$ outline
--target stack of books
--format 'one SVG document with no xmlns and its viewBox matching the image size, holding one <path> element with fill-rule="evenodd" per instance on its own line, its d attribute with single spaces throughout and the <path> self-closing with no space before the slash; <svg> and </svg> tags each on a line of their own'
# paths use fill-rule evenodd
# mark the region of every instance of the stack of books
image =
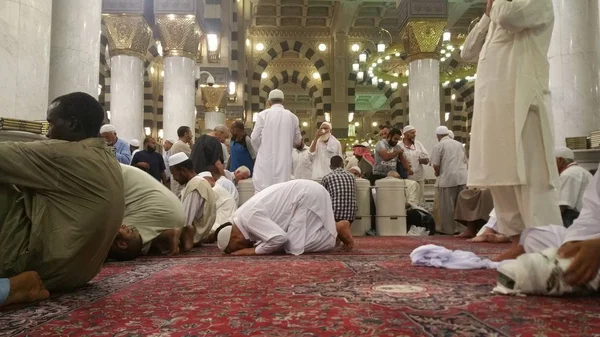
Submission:
<svg viewBox="0 0 600 337">
<path fill-rule="evenodd" d="M 566 138 L 566 146 L 572 150 L 579 150 L 588 149 L 588 137 L 572 137 L 570 138 Z"/>
<path fill-rule="evenodd" d="M 4 118 L 0 117 L 0 130 L 11 131 L 17 131 L 26 132 L 43 135 L 47 134 L 48 127 L 48 123 L 44 122 L 28 121 L 8 118 Z"/>
<path fill-rule="evenodd" d="M 591 148 L 596 148 L 600 147 L 600 130 L 596 130 L 598 131 L 594 131 L 590 132 L 590 144 Z"/>
</svg>

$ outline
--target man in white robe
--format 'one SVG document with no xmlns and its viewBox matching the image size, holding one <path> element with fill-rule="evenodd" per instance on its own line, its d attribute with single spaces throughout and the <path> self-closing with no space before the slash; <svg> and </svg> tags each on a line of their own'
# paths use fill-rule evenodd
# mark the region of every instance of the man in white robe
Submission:
<svg viewBox="0 0 600 337">
<path fill-rule="evenodd" d="M 216 206 L 216 218 L 211 230 L 209 238 L 206 242 L 215 242 L 216 240 L 214 233 L 219 226 L 230 220 L 237 208 L 237 202 L 233 198 L 229 192 L 219 185 L 216 182 L 211 172 L 204 171 L 198 174 L 198 176 L 203 178 L 209 182 L 215 194 L 216 198 L 215 202 Z"/>
<path fill-rule="evenodd" d="M 227 191 L 231 196 L 234 200 L 237 206 L 239 203 L 239 193 L 235 183 L 225 176 L 221 174 L 220 168 L 224 165 L 219 161 L 217 161 L 217 165 L 208 165 L 207 169 L 212 175 L 217 185 L 221 187 Z"/>
<path fill-rule="evenodd" d="M 566 147 L 559 147 L 555 149 L 556 162 L 559 174 L 560 183 L 559 188 L 559 204 L 562 217 L 562 222 L 565 227 L 569 227 L 578 216 L 583 204 L 583 196 L 588 184 L 592 181 L 593 177 L 589 171 L 581 167 L 574 159 L 574 152 L 570 149 Z"/>
<path fill-rule="evenodd" d="M 548 248 L 556 248 L 560 247 L 559 254 L 561 258 L 574 258 L 572 263 L 565 273 L 565 280 L 571 285 L 581 285 L 587 283 L 597 275 L 600 268 L 600 176 L 596 172 L 592 181 L 586 188 L 583 199 L 583 205 L 580 215 L 569 228 L 559 225 L 552 225 L 526 229 L 522 234 L 521 241 L 526 253 L 536 253 Z"/>
<path fill-rule="evenodd" d="M 553 28 L 554 18 L 552 0 L 489 0 L 486 13 L 470 33 L 465 42 L 461 55 L 466 62 L 478 62 L 470 152 L 468 186 L 473 187 L 489 188 L 492 194 L 498 219 L 499 232 L 512 237 L 513 245 L 510 250 L 498 257 L 498 261 L 514 258 L 523 252 L 519 244 L 519 237 L 524 228 L 561 222 L 556 189 L 558 180 L 553 153 L 554 144 L 551 113 L 549 105 L 549 67 L 547 55 Z"/>
<path fill-rule="evenodd" d="M 268 99 L 271 107 L 260 112 L 257 116 L 255 125 L 251 136 L 253 148 L 257 151 L 257 155 L 253 173 L 253 182 L 256 194 L 271 185 L 291 180 L 292 171 L 292 149 L 301 144 L 302 138 L 299 127 L 299 120 L 293 113 L 283 107 L 284 95 L 282 91 L 278 89 L 274 89 L 269 94 Z"/>
<path fill-rule="evenodd" d="M 419 184 L 421 193 L 419 196 L 419 204 L 424 204 L 425 177 L 423 165 L 427 165 L 429 162 L 429 154 L 422 144 L 416 140 L 416 135 L 417 131 L 415 127 L 409 125 L 403 128 L 403 138 L 402 143 L 404 150 L 404 156 L 409 161 L 413 174 L 408 177 L 408 179 L 415 181 Z"/>
<path fill-rule="evenodd" d="M 309 147 L 302 143 L 292 150 L 292 160 L 293 174 L 292 172 L 293 179 L 312 179 L 312 157 L 309 152 Z"/>
<path fill-rule="evenodd" d="M 304 253 L 329 251 L 335 248 L 337 237 L 343 242 L 347 249 L 352 249 L 354 244 L 350 230 L 350 223 L 346 221 L 335 222 L 332 206 L 332 202 L 326 189 L 320 184 L 311 180 L 298 179 L 274 185 L 258 193 L 240 207 L 235 213 L 231 221 L 217 230 L 217 245 L 222 251 L 235 255 L 259 255 L 268 254 L 283 250 L 288 254 L 299 255 Z"/>
<path fill-rule="evenodd" d="M 342 156 L 342 151 L 341 144 L 331 133 L 331 124 L 327 122 L 322 122 L 316 133 L 315 138 L 311 144 L 309 152 L 312 157 L 312 179 L 321 179 L 326 175 L 331 172 L 330 161 L 333 156 Z"/>
</svg>

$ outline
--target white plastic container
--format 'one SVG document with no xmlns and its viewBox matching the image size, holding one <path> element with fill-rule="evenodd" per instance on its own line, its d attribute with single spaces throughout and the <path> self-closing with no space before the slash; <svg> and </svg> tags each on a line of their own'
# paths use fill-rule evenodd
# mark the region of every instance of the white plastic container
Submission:
<svg viewBox="0 0 600 337">
<path fill-rule="evenodd" d="M 239 195 L 239 205 L 237 206 L 240 206 L 248 200 L 254 195 L 254 191 L 255 191 L 252 179 L 250 178 L 248 179 L 239 181 L 237 185 L 237 187 Z"/>
<path fill-rule="evenodd" d="M 405 194 L 405 188 L 403 180 L 392 178 L 387 178 L 376 181 L 376 229 L 379 236 L 399 236 L 407 234 L 406 221 L 406 210 L 405 205 L 406 201 Z"/>
<path fill-rule="evenodd" d="M 351 228 L 352 234 L 354 236 L 365 236 L 367 231 L 371 228 L 371 218 L 370 199 L 371 193 L 370 184 L 368 180 L 360 178 L 356 179 L 356 194 L 358 209 L 356 216 Z"/>
</svg>

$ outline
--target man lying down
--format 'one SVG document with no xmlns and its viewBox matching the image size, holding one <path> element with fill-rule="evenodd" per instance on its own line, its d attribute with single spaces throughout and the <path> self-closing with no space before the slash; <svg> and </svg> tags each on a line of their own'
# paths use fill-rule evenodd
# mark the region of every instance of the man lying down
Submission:
<svg viewBox="0 0 600 337">
<path fill-rule="evenodd" d="M 568 229 L 560 225 L 554 225 L 531 228 L 524 231 L 521 237 L 521 242 L 527 254 L 522 255 L 516 259 L 501 265 L 498 270 L 500 274 L 498 285 L 494 290 L 495 292 L 511 294 L 515 293 L 553 295 L 560 295 L 570 293 L 584 293 L 598 290 L 600 282 L 599 272 L 600 266 L 600 176 L 596 173 L 592 181 L 586 188 L 583 199 L 583 206 L 579 216 Z"/>
<path fill-rule="evenodd" d="M 219 227 L 216 232 L 218 248 L 227 253 L 244 256 L 268 254 L 283 250 L 286 254 L 299 255 L 305 253 L 330 251 L 336 247 L 336 237 L 342 241 L 346 250 L 352 250 L 354 243 L 350 229 L 350 223 L 346 221 L 335 222 L 330 196 L 326 189 L 319 183 L 309 180 L 294 180 L 273 185 L 261 191 L 237 209 L 231 221 Z"/>
</svg>

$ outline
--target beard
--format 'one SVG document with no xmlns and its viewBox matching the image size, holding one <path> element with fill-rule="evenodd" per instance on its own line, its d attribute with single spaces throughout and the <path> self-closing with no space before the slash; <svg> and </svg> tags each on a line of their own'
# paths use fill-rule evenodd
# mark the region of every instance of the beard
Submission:
<svg viewBox="0 0 600 337">
<path fill-rule="evenodd" d="M 324 142 L 328 141 L 331 134 L 328 132 L 326 133 L 321 136 L 320 136 L 319 140 L 323 142 Z"/>
<path fill-rule="evenodd" d="M 152 147 L 148 146 L 150 147 L 147 147 L 147 151 L 151 153 L 154 153 L 156 150 L 156 148 Z"/>
<path fill-rule="evenodd" d="M 396 141 L 388 140 L 388 144 L 392 147 L 394 147 L 399 143 Z"/>
</svg>

